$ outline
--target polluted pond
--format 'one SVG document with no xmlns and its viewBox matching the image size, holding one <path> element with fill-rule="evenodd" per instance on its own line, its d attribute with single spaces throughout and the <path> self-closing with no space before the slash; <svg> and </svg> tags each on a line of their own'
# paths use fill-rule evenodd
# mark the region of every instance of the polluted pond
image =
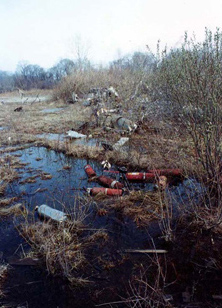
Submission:
<svg viewBox="0 0 222 308">
<path fill-rule="evenodd" d="M 192 202 L 199 203 L 203 192 L 202 186 L 193 179 L 181 179 L 168 185 L 164 190 L 160 189 L 160 182 L 154 180 L 146 182 L 132 181 L 132 177 L 140 177 L 139 173 L 128 172 L 123 168 L 112 166 L 110 170 L 105 170 L 100 162 L 70 157 L 43 147 L 31 147 L 5 154 L 1 158 L 0 223 L 0 256 L 4 272 L 4 279 L 0 280 L 0 292 L 5 295 L 0 300 L 1 305 L 32 307 L 74 307 L 82 307 L 86 305 L 92 307 L 108 302 L 116 301 L 126 295 L 126 286 L 132 277 L 141 273 L 141 262 L 154 270 L 153 257 L 165 255 L 169 248 L 165 241 L 171 228 L 172 212 L 177 212 L 179 207 L 186 208 Z M 112 189 L 122 192 L 114 196 L 107 196 Z M 147 173 L 143 173 L 142 177 L 150 177 Z M 48 220 L 49 216 L 56 221 Z"/>
</svg>

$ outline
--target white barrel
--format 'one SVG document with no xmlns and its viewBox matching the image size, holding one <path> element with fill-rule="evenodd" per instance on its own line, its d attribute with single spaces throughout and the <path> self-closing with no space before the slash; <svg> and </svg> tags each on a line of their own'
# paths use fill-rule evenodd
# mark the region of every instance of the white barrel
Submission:
<svg viewBox="0 0 222 308">
<path fill-rule="evenodd" d="M 63 212 L 50 207 L 47 205 L 43 204 L 37 207 L 36 208 L 37 211 L 39 216 L 49 219 L 51 219 L 58 222 L 62 222 L 67 220 L 67 215 Z"/>
</svg>

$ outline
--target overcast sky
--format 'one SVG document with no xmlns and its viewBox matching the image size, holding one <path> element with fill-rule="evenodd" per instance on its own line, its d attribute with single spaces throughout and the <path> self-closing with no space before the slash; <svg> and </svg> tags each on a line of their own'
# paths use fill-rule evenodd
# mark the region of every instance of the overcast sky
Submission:
<svg viewBox="0 0 222 308">
<path fill-rule="evenodd" d="M 205 26 L 214 31 L 218 27 L 222 29 L 222 0 L 94 0 L 0 0 L 0 70 L 14 71 L 19 61 L 26 61 L 32 64 L 37 64 L 45 68 L 51 67 L 62 58 L 75 58 L 78 45 L 82 53 L 95 63 L 106 63 L 119 57 L 136 50 L 145 51 L 148 44 L 154 51 L 159 38 L 163 46 L 166 44 L 171 47 L 178 46 L 182 41 L 185 30 L 191 35 L 194 31 L 199 41 L 203 38 Z"/>
</svg>

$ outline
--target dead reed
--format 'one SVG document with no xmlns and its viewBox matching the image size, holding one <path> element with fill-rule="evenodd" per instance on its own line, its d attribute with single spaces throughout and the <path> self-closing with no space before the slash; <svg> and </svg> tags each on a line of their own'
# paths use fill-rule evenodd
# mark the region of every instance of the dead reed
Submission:
<svg viewBox="0 0 222 308">
<path fill-rule="evenodd" d="M 5 295 L 3 289 L 4 289 L 4 285 L 5 281 L 7 278 L 9 267 L 8 265 L 4 264 L 0 264 L 0 297 L 4 297 Z"/>
<path fill-rule="evenodd" d="M 20 203 L 16 203 L 18 204 L 14 204 L 8 207 L 0 207 L 0 217 L 4 217 L 13 215 L 16 216 L 18 215 L 19 216 L 22 214 L 24 214 L 25 209 L 23 205 Z"/>
<path fill-rule="evenodd" d="M 90 266 L 92 255 L 89 255 L 88 251 L 99 245 L 103 245 L 108 239 L 108 235 L 102 230 L 93 230 L 83 223 L 88 214 L 87 205 L 79 204 L 75 203 L 72 209 L 67 210 L 70 219 L 64 223 L 58 224 L 53 223 L 50 221 L 36 222 L 30 221 L 30 217 L 26 216 L 25 220 L 19 227 L 19 231 L 21 234 L 30 245 L 35 253 L 43 257 L 48 271 L 54 275 L 60 276 L 68 280 L 71 286 L 81 286 L 90 283 L 89 274 L 87 270 Z"/>
</svg>

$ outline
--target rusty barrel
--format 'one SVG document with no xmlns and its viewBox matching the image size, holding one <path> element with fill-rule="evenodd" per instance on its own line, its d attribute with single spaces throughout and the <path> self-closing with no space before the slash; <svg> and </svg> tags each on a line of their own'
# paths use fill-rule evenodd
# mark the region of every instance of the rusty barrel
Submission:
<svg viewBox="0 0 222 308">
<path fill-rule="evenodd" d="M 93 169 L 88 163 L 84 168 L 85 171 L 88 177 L 91 178 L 96 176 L 96 173 Z"/>
<path fill-rule="evenodd" d="M 100 187 L 94 187 L 92 188 L 88 188 L 87 190 L 90 195 L 94 196 L 98 194 L 102 194 L 110 196 L 121 196 L 123 192 L 122 189 L 115 189 Z"/>
<path fill-rule="evenodd" d="M 180 169 L 152 169 L 154 170 L 149 170 L 146 172 L 150 173 L 154 173 L 155 175 L 162 176 L 170 176 L 181 177 L 182 175 L 182 170 Z"/>
<path fill-rule="evenodd" d="M 122 189 L 124 186 L 123 184 L 106 176 L 102 176 L 104 175 L 98 177 L 98 179 L 99 183 L 104 186 L 106 187 L 118 189 Z"/>
<path fill-rule="evenodd" d="M 126 173 L 126 177 L 128 181 L 135 182 L 151 182 L 155 181 L 156 177 L 157 176 L 153 173 L 137 172 L 133 172 L 131 173 Z"/>
</svg>

